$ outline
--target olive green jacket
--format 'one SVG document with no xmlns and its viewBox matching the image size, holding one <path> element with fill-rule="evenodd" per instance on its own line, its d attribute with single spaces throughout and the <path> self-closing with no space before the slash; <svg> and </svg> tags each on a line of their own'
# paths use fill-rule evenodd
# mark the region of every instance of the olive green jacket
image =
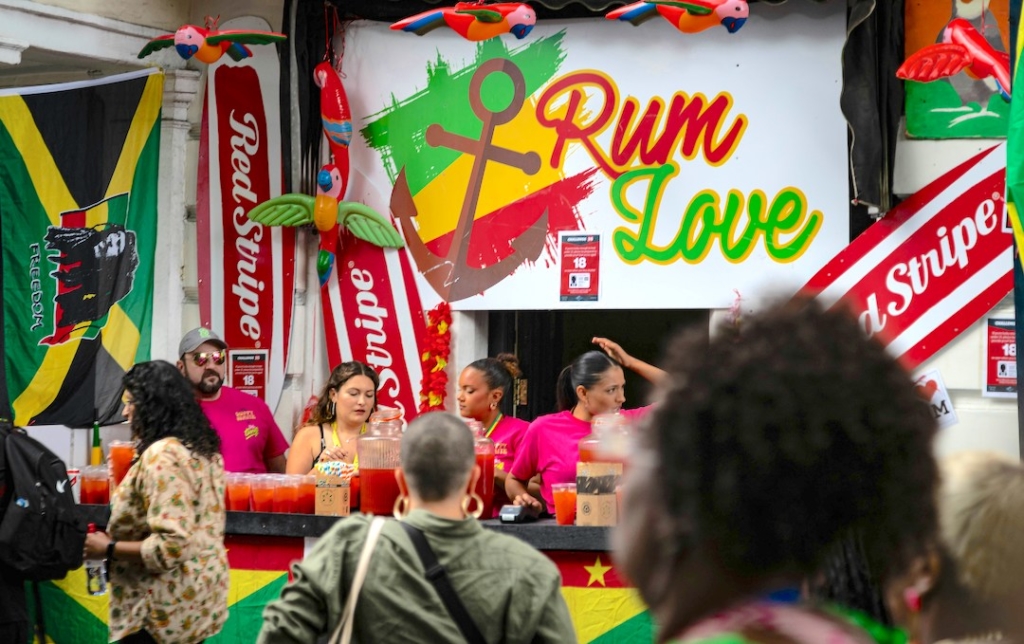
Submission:
<svg viewBox="0 0 1024 644">
<path fill-rule="evenodd" d="M 549 559 L 522 541 L 483 528 L 475 519 L 449 520 L 417 509 L 404 520 L 422 530 L 470 615 L 489 644 L 576 643 L 573 626 L 561 589 L 560 573 Z M 354 621 L 353 642 L 466 644 L 431 583 L 426 579 L 423 566 L 408 535 L 396 521 L 388 521 L 380 536 L 358 602 Z M 280 598 L 265 607 L 263 627 L 258 640 L 259 644 L 310 643 L 333 631 L 340 618 L 371 518 L 358 514 L 339 521 L 321 538 L 303 562 L 293 565 L 293 581 L 284 588 Z"/>
</svg>

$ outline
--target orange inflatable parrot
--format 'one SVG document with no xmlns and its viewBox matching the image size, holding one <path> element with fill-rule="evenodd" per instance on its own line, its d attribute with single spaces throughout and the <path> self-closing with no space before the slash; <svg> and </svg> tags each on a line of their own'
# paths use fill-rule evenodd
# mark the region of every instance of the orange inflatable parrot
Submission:
<svg viewBox="0 0 1024 644">
<path fill-rule="evenodd" d="M 173 34 L 166 34 L 150 40 L 138 54 L 138 58 L 143 58 L 156 51 L 173 46 L 181 58 L 188 60 L 192 58 L 208 64 L 215 62 L 227 53 L 235 62 L 251 57 L 253 53 L 244 45 L 249 44 L 270 44 L 286 40 L 287 35 L 276 32 L 232 30 L 220 31 L 216 29 L 217 20 L 207 16 L 205 28 L 194 25 L 183 25 Z"/>
<path fill-rule="evenodd" d="M 627 21 L 636 26 L 658 15 L 670 22 L 680 31 L 686 33 L 697 33 L 718 26 L 724 26 L 729 33 L 735 33 L 743 26 L 749 15 L 749 9 L 746 0 L 644 0 L 610 11 L 605 17 L 611 20 Z"/>
<path fill-rule="evenodd" d="M 487 4 L 483 2 L 459 2 L 453 7 L 446 7 L 421 13 L 392 24 L 389 28 L 423 35 L 439 27 L 448 26 L 464 38 L 471 41 L 483 41 L 505 33 L 511 33 L 518 39 L 524 38 L 533 28 L 536 22 L 536 14 L 530 6 L 524 3 L 501 3 Z"/>
</svg>

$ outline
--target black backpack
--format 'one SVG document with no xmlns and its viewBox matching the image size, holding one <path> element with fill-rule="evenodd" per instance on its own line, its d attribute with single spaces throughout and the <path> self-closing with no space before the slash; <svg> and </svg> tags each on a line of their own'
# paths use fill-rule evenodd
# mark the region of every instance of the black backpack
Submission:
<svg viewBox="0 0 1024 644">
<path fill-rule="evenodd" d="M 28 580 L 37 581 L 64 578 L 68 572 L 82 565 L 86 523 L 79 517 L 64 462 L 45 446 L 28 436 L 24 430 L 0 423 L 0 561 Z"/>
</svg>

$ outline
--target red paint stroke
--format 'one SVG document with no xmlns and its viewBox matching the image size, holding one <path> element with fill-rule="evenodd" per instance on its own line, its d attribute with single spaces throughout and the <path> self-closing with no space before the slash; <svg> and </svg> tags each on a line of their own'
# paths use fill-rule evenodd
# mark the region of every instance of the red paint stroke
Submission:
<svg viewBox="0 0 1024 644">
<path fill-rule="evenodd" d="M 583 229 L 582 219 L 578 212 L 578 204 L 592 194 L 595 187 L 594 176 L 599 169 L 591 168 L 581 173 L 568 177 L 479 218 L 474 222 L 468 250 L 467 263 L 470 267 L 479 268 L 491 265 L 512 254 L 511 243 L 537 220 L 544 210 L 548 209 L 548 222 L 546 252 L 553 258 L 559 231 L 575 231 Z M 432 253 L 442 257 L 446 255 L 454 235 L 454 230 L 425 243 Z"/>
</svg>

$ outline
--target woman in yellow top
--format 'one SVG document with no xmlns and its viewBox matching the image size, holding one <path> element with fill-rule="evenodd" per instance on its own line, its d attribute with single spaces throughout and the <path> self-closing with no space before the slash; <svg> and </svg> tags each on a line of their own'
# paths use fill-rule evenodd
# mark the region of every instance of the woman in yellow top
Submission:
<svg viewBox="0 0 1024 644">
<path fill-rule="evenodd" d="M 352 464 L 356 457 L 356 438 L 365 431 L 367 420 L 376 407 L 376 392 L 379 385 L 378 375 L 366 364 L 357 361 L 343 362 L 334 368 L 313 410 L 308 424 L 296 432 L 287 459 L 286 474 L 304 474 L 312 472 L 316 463 L 323 461 L 341 461 Z"/>
</svg>

